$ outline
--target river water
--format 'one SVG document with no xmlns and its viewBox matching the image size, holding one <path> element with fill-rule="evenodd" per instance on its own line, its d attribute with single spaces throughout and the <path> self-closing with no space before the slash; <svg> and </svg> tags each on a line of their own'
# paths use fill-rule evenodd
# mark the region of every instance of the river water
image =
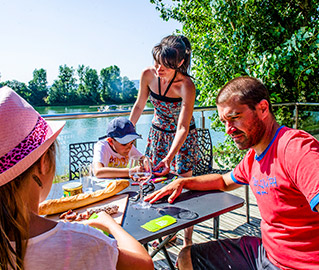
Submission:
<svg viewBox="0 0 319 270">
<path fill-rule="evenodd" d="M 104 117 L 102 118 L 79 119 L 67 120 L 64 128 L 58 137 L 58 142 L 59 146 L 57 156 L 57 175 L 63 175 L 68 173 L 69 167 L 69 149 L 68 147 L 70 143 L 74 143 L 90 141 L 97 141 L 100 136 L 105 136 L 107 123 L 115 117 Z M 43 117 L 47 114 L 75 113 L 88 112 L 96 112 L 98 107 L 80 106 L 56 106 L 52 107 L 46 106 L 48 107 L 36 107 L 36 109 Z M 149 130 L 151 125 L 152 115 L 142 115 L 139 120 L 136 126 L 137 132 L 142 135 L 143 140 L 137 140 L 137 149 L 143 153 L 145 149 Z M 211 134 L 213 145 L 224 141 L 224 132 L 215 132 L 211 130 Z M 201 127 L 201 112 L 194 112 L 195 123 L 197 127 Z M 210 122 L 209 117 L 213 117 L 213 112 L 205 112 L 205 127 L 210 128 Z"/>
</svg>

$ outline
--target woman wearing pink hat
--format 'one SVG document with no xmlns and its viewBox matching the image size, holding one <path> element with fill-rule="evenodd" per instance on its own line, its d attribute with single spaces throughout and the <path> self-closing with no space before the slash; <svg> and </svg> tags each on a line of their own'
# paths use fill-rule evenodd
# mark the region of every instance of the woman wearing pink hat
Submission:
<svg viewBox="0 0 319 270">
<path fill-rule="evenodd" d="M 21 97 L 8 87 L 2 87 L 0 91 L 0 235 L 1 242 L 0 255 L 0 269 L 7 269 L 107 269 L 153 269 L 153 263 L 149 255 L 139 242 L 122 229 L 112 218 L 103 211 L 96 220 L 87 221 L 90 225 L 108 232 L 113 235 L 115 239 L 109 237 L 92 227 L 80 223 L 58 222 L 47 219 L 38 215 L 38 206 L 47 196 L 51 188 L 55 170 L 55 139 L 64 127 L 64 122 L 54 121 L 46 121 Z"/>
</svg>

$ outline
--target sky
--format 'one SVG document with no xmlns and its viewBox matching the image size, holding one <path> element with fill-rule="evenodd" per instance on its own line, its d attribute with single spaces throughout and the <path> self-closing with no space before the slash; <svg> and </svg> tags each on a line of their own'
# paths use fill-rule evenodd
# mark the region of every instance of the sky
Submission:
<svg viewBox="0 0 319 270">
<path fill-rule="evenodd" d="M 81 65 L 96 69 L 99 73 L 102 68 L 117 65 L 120 69 L 122 77 L 126 76 L 131 80 L 139 80 L 142 70 L 153 63 L 151 52 L 152 48 L 165 36 L 174 33 L 176 29 L 181 29 L 181 24 L 172 20 L 165 22 L 160 18 L 160 14 L 148 0 L 4 0 L 0 0 L 0 82 L 8 80 L 15 80 L 26 83 L 33 79 L 33 70 L 42 68 L 46 70 L 49 86 L 58 78 L 60 64 L 75 68 Z"/>
</svg>

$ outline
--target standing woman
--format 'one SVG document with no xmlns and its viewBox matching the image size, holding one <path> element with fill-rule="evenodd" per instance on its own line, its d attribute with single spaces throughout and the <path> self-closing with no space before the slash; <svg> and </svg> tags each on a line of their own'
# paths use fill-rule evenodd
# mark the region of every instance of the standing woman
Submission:
<svg viewBox="0 0 319 270">
<path fill-rule="evenodd" d="M 191 54 L 191 46 L 189 40 L 183 36 L 170 35 L 162 39 L 160 43 L 153 48 L 152 52 L 154 60 L 154 66 L 146 68 L 142 73 L 140 81 L 140 88 L 138 96 L 131 113 L 130 118 L 131 122 L 135 125 L 142 113 L 149 97 L 154 107 L 154 115 L 146 149 L 146 155 L 148 155 L 156 166 L 154 169 L 162 171 L 157 175 L 164 175 L 169 173 L 172 164 L 176 173 L 181 176 L 192 176 L 192 172 L 197 160 L 197 135 L 193 114 L 196 93 L 195 86 L 189 74 Z M 185 232 L 185 240 L 184 245 L 192 244 L 191 238 L 192 230 L 188 228 Z"/>
<path fill-rule="evenodd" d="M 108 215 L 104 212 L 99 214 L 97 219 L 87 221 L 87 224 L 105 231 L 113 235 L 115 239 L 109 237 L 94 228 L 84 224 L 65 222 L 57 222 L 38 215 L 39 203 L 45 200 L 51 188 L 55 171 L 55 140 L 64 126 L 64 122 L 56 121 L 46 121 L 23 99 L 11 89 L 3 86 L 0 90 L 0 238 L 0 269 L 38 270 L 70 269 L 153 269 L 153 264 L 151 258 L 142 245 L 130 235 Z"/>
</svg>

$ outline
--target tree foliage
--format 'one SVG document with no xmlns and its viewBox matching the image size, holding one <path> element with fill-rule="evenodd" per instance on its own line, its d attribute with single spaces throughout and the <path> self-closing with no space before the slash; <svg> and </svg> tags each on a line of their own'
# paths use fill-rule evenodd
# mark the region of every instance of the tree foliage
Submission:
<svg viewBox="0 0 319 270">
<path fill-rule="evenodd" d="M 126 77 L 121 78 L 119 66 L 112 66 L 101 69 L 100 76 L 96 70 L 80 64 L 77 69 L 64 65 L 59 67 L 59 73 L 58 78 L 54 81 L 52 86 L 48 86 L 46 69 L 35 69 L 33 73 L 33 79 L 27 84 L 14 80 L 10 81 L 0 82 L 0 88 L 7 85 L 17 92 L 31 104 L 35 106 L 48 105 L 92 105 L 118 103 L 130 103 L 135 101 L 138 91 L 133 82 Z"/>
<path fill-rule="evenodd" d="M 77 70 L 79 78 L 80 83 L 78 86 L 77 93 L 82 104 L 96 104 L 100 103 L 100 83 L 98 74 L 96 70 L 88 67 L 84 67 L 83 65 L 79 66 L 78 70 Z"/>
<path fill-rule="evenodd" d="M 45 70 L 43 69 L 38 69 L 40 70 L 35 69 L 33 73 L 33 78 L 30 82 L 29 80 L 30 98 L 30 103 L 34 105 L 45 105 L 45 99 L 47 96 L 48 91 L 47 80 L 47 74 Z"/>
<path fill-rule="evenodd" d="M 101 76 L 102 84 L 104 88 L 102 93 L 105 93 L 105 98 L 111 98 L 113 101 L 118 102 L 121 100 L 121 88 L 122 90 L 121 84 L 120 69 L 115 65 L 101 70 Z"/>
<path fill-rule="evenodd" d="M 73 67 L 69 67 L 65 65 L 59 67 L 59 75 L 57 80 L 55 80 L 52 86 L 49 91 L 49 95 L 47 101 L 48 104 L 71 105 L 77 102 L 77 97 L 76 88 L 77 90 L 76 80 L 74 76 L 75 71 Z"/>
<path fill-rule="evenodd" d="M 318 102 L 319 66 L 319 19 L 318 0 L 247 0 L 243 1 L 235 0 L 174 0 L 170 1 L 160 0 L 151 0 L 156 6 L 164 20 L 175 19 L 183 24 L 182 33 L 190 39 L 193 49 L 193 74 L 196 79 L 195 83 L 200 92 L 198 99 L 202 105 L 214 105 L 218 90 L 227 82 L 234 77 L 248 75 L 261 79 L 269 90 L 272 102 L 278 103 L 285 102 Z M 282 124 L 293 126 L 293 108 L 281 107 L 276 112 L 277 120 Z M 221 154 L 223 151 L 236 152 L 235 147 L 228 148 L 230 143 L 226 141 L 224 145 L 214 149 Z M 213 125 L 217 130 L 219 125 L 217 120 L 213 119 Z M 307 114 L 300 113 L 300 117 L 307 117 Z"/>
</svg>

